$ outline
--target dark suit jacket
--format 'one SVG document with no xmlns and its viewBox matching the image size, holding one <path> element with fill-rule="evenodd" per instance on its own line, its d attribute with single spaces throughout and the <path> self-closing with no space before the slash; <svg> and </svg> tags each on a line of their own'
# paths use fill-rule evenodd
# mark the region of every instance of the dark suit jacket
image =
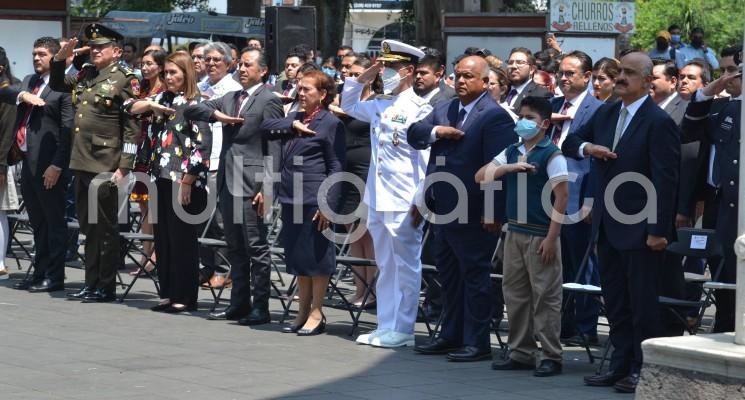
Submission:
<svg viewBox="0 0 745 400">
<path fill-rule="evenodd" d="M 26 129 L 26 138 L 27 150 L 24 162 L 30 169 L 32 176 L 41 176 L 47 168 L 51 164 L 66 170 L 69 164 L 71 147 L 71 135 L 74 117 L 74 112 L 71 102 L 71 94 L 53 91 L 48 85 L 38 94 L 46 103 L 44 107 L 33 107 L 30 116 Z M 37 82 L 40 78 L 36 73 L 25 77 L 22 84 L 22 90 L 32 92 Z M 15 123 L 15 131 L 17 131 L 29 107 L 29 104 L 21 103 L 18 107 Z"/>
<path fill-rule="evenodd" d="M 699 161 L 700 141 L 686 143 L 681 145 L 681 162 L 679 183 L 678 190 L 678 204 L 677 213 L 690 217 L 695 216 L 695 203 L 694 194 L 696 186 Z M 678 95 L 664 109 L 673 120 L 679 128 L 682 123 L 688 103 Z"/>
<path fill-rule="evenodd" d="M 445 84 L 439 84 L 439 92 L 432 97 L 429 102 L 433 107 L 439 103 L 443 101 L 451 100 L 457 96 L 455 90 L 449 86 Z"/>
<path fill-rule="evenodd" d="M 592 218 L 594 239 L 601 227 L 608 240 L 616 249 L 623 250 L 646 249 L 646 235 L 666 237 L 669 241 L 673 239 L 680 157 L 680 131 L 671 118 L 648 97 L 633 117 L 615 149 L 618 159 L 605 161 L 594 158 L 590 179 L 594 181 L 595 192 Z M 656 212 L 656 221 L 645 220 L 635 223 L 624 223 L 613 218 L 609 213 L 604 201 L 607 186 L 612 179 L 624 173 L 636 173 L 645 176 L 652 184 L 656 193 L 656 204 L 651 204 L 650 209 Z M 604 104 L 598 109 L 589 123 L 579 129 L 575 135 L 569 135 L 561 147 L 566 157 L 580 158 L 578 152 L 582 143 L 587 142 L 612 148 L 613 141 L 622 103 Z M 620 185 L 612 195 L 617 209 L 625 215 L 635 215 L 645 209 L 650 198 L 641 185 L 635 182 L 629 182 Z"/>
<path fill-rule="evenodd" d="M 531 80 L 521 93 L 518 94 L 516 99 L 513 104 L 513 108 L 515 113 L 517 113 L 523 99 L 530 96 L 543 97 L 547 99 L 550 99 L 554 96 L 544 88 L 538 86 Z"/>
<path fill-rule="evenodd" d="M 259 127 L 264 120 L 284 117 L 281 101 L 262 84 L 249 98 L 244 107 L 240 109 L 239 114 L 245 121 L 240 125 L 223 125 L 222 132 L 223 138 L 217 177 L 218 193 L 223 184 L 228 184 L 228 190 L 234 195 L 253 196 L 262 190 L 262 180 L 257 178 L 257 174 L 265 174 L 278 171 L 280 153 L 279 142 L 269 142 L 261 133 Z M 217 122 L 213 117 L 214 110 L 218 110 L 228 115 L 235 115 L 235 106 L 241 91 L 234 91 L 226 94 L 222 97 L 187 107 L 184 113 L 185 119 Z M 271 164 L 264 158 L 268 156 L 272 157 Z M 242 182 L 243 192 L 237 192 Z"/>
<path fill-rule="evenodd" d="M 262 122 L 260 128 L 269 140 L 281 140 L 282 147 L 281 170 L 281 183 L 278 197 L 280 202 L 286 204 L 295 204 L 318 205 L 317 199 L 320 187 L 323 182 L 328 176 L 342 171 L 345 159 L 346 147 L 345 139 L 346 135 L 345 125 L 336 117 L 326 110 L 321 110 L 309 124 L 309 128 L 316 132 L 316 136 L 306 137 L 298 137 L 297 133 L 292 127 L 293 121 L 298 120 L 302 121 L 305 116 L 305 112 L 293 112 L 287 118 L 279 119 L 269 119 Z M 331 209 L 336 210 L 339 202 L 341 184 L 337 184 L 330 187 L 326 198 Z M 294 174 L 302 174 L 302 193 L 295 193 L 293 189 L 293 178 Z M 296 165 L 294 157 L 302 157 L 302 164 Z"/>
<path fill-rule="evenodd" d="M 465 186 L 467 194 L 468 225 L 479 225 L 485 213 L 485 193 L 475 181 L 475 174 L 484 165 L 490 161 L 510 144 L 517 142 L 517 136 L 514 132 L 515 125 L 510 115 L 491 98 L 487 93 L 479 99 L 467 117 L 464 126 L 460 129 L 466 134 L 459 140 L 450 140 L 440 139 L 430 145 L 431 131 L 437 125 L 455 126 L 459 112 L 460 99 L 439 103 L 427 117 L 408 128 L 407 141 L 413 148 L 420 150 L 431 146 L 430 158 L 427 170 L 428 179 L 432 173 L 441 172 L 452 174 Z M 459 198 L 455 189 L 452 185 L 446 182 L 434 182 L 425 195 L 429 207 L 440 216 L 449 213 L 455 208 Z M 505 192 L 501 190 L 495 193 L 493 207 L 493 215 L 496 221 L 503 221 L 505 209 Z M 437 165 L 436 160 L 442 156 L 446 157 L 444 165 Z M 454 227 L 458 224 L 457 219 L 447 225 Z"/>
<path fill-rule="evenodd" d="M 0 169 L 0 173 L 5 174 L 8 168 L 7 161 L 7 157 L 15 137 L 16 131 L 14 130 L 17 111 L 16 103 L 16 99 L 21 90 L 17 82 L 0 81 Z"/>
<path fill-rule="evenodd" d="M 576 178 L 571 182 L 572 177 L 570 176 L 568 205 L 566 210 L 568 215 L 575 213 L 581 208 L 584 198 L 587 197 L 588 187 L 586 178 L 589 173 L 592 160 L 588 159 L 579 160 L 572 158 L 567 158 L 567 167 L 570 174 L 576 174 Z M 594 97 L 588 92 L 583 100 L 579 105 L 571 124 L 567 135 L 574 135 L 578 130 L 589 122 L 596 111 L 603 103 Z M 560 112 L 563 106 L 565 100 L 564 96 L 551 99 L 552 111 L 556 113 Z M 555 133 L 560 134 L 561 130 L 561 126 L 554 125 L 550 133 L 552 138 Z"/>
</svg>

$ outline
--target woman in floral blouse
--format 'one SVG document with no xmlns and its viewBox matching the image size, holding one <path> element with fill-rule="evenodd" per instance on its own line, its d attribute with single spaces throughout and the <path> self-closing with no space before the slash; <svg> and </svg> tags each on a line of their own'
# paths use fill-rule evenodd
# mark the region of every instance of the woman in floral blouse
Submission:
<svg viewBox="0 0 745 400">
<path fill-rule="evenodd" d="M 162 301 L 151 310 L 173 313 L 195 310 L 197 305 L 198 287 L 198 220 L 194 217 L 206 209 L 207 195 L 206 189 L 211 145 L 211 132 L 208 123 L 185 120 L 182 112 L 187 106 L 201 102 L 193 61 L 187 54 L 175 53 L 166 58 L 165 75 L 166 91 L 152 98 L 134 102 L 130 107 L 130 113 L 135 114 L 151 113 L 153 121 L 149 139 L 151 156 L 148 171 L 157 191 L 157 219 L 154 226 L 155 251 L 158 256 L 157 267 Z"/>
</svg>

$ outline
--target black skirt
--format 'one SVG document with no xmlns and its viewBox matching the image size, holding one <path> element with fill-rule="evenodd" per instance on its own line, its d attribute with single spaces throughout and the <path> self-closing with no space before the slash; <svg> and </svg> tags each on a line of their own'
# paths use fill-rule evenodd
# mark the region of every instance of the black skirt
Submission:
<svg viewBox="0 0 745 400">
<path fill-rule="evenodd" d="M 293 223 L 293 205 L 282 203 L 282 225 L 281 238 L 285 253 L 286 269 L 288 273 L 300 276 L 313 276 L 332 275 L 336 270 L 335 245 L 317 230 L 317 222 L 312 219 L 318 207 L 314 205 L 302 205 L 302 223 Z"/>
</svg>

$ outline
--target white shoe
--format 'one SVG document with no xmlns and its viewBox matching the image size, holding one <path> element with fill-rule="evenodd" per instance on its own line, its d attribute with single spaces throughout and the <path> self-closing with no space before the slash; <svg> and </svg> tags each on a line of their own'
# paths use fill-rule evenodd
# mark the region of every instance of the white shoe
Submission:
<svg viewBox="0 0 745 400">
<path fill-rule="evenodd" d="M 357 337 L 356 342 L 360 344 L 364 344 L 368 345 L 371 344 L 371 340 L 388 332 L 388 330 L 386 329 L 377 329 L 369 333 L 361 335 Z"/>
<path fill-rule="evenodd" d="M 9 270 L 5 267 L 0 269 L 0 280 L 7 279 L 9 279 L 10 273 L 9 275 Z"/>
<path fill-rule="evenodd" d="M 370 345 L 377 347 L 390 348 L 394 348 L 408 346 L 415 346 L 415 336 L 412 334 L 407 334 L 401 333 L 394 331 L 389 331 L 382 335 L 378 336 L 371 339 Z"/>
</svg>

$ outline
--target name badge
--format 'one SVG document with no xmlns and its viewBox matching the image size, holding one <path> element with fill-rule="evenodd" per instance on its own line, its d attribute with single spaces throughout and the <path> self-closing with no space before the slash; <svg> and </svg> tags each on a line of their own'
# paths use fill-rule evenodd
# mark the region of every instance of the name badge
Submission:
<svg viewBox="0 0 745 400">
<path fill-rule="evenodd" d="M 407 118 L 405 115 L 401 114 L 398 114 L 393 116 L 392 121 L 398 123 L 405 124 L 407 120 Z"/>
</svg>

